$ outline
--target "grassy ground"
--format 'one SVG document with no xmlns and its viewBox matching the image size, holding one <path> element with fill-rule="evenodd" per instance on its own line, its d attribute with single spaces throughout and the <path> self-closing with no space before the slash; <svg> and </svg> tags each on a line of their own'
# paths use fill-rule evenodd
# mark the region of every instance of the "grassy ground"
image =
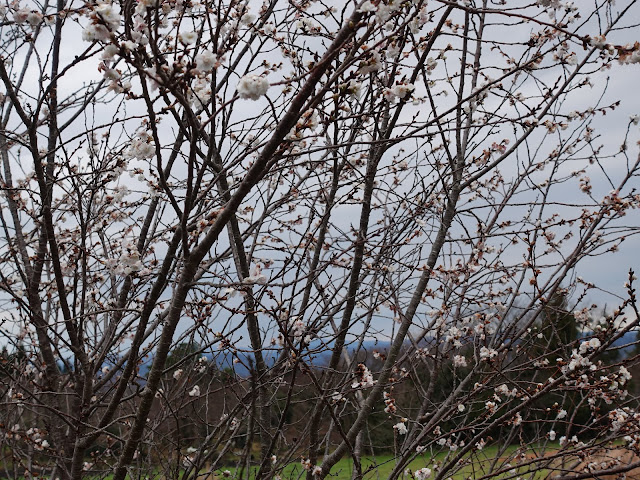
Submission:
<svg viewBox="0 0 640 480">
<path fill-rule="evenodd" d="M 454 480 L 476 479 L 484 476 L 499 453 L 498 447 L 494 446 L 485 448 L 474 460 L 471 464 L 461 466 L 457 473 L 450 476 Z M 362 468 L 365 473 L 364 478 L 368 480 L 380 480 L 388 478 L 395 465 L 394 455 L 387 454 L 374 457 L 363 457 Z M 411 462 L 408 468 L 412 471 L 425 467 L 434 469 L 434 463 L 441 464 L 452 459 L 443 454 L 438 454 L 434 456 L 427 454 L 423 454 Z M 350 480 L 354 462 L 349 458 L 343 458 L 333 467 L 329 478 L 333 480 Z M 291 463 L 280 472 L 282 480 L 296 480 L 304 477 L 305 472 L 300 463 Z M 529 478 L 544 478 L 545 471 L 539 470 L 533 476 L 527 469 L 523 468 L 516 472 Z M 516 447 L 510 447 L 502 454 L 502 458 L 513 452 Z M 236 471 L 232 468 L 228 468 L 232 479 L 235 475 Z M 221 478 L 223 469 L 219 469 L 216 478 Z M 503 462 L 499 462 L 497 469 L 504 467 Z M 511 476 L 513 472 L 509 473 L 505 472 L 504 477 Z"/>
<path fill-rule="evenodd" d="M 480 452 L 474 453 L 473 461 L 457 467 L 456 472 L 447 476 L 454 480 L 475 480 L 481 478 L 491 470 L 495 471 L 503 469 L 507 470 L 506 464 L 507 460 L 516 450 L 516 446 L 509 447 L 504 451 L 500 451 L 497 446 L 487 446 Z M 387 479 L 395 466 L 395 457 L 391 454 L 383 454 L 375 456 L 367 456 L 362 459 L 362 468 L 365 480 L 380 480 Z M 425 467 L 435 470 L 434 465 L 448 463 L 456 453 L 432 455 L 426 452 L 413 460 L 407 468 L 413 472 Z M 353 468 L 353 461 L 349 458 L 342 458 L 332 469 L 328 480 L 350 480 Z M 282 480 L 299 480 L 305 478 L 306 472 L 299 461 L 290 463 L 278 473 Z M 225 480 L 224 471 L 228 470 L 230 479 L 236 478 L 236 468 L 229 466 L 220 468 L 208 475 L 203 471 L 199 477 L 200 480 Z M 531 471 L 536 465 L 516 469 L 516 473 L 524 479 L 541 479 L 546 477 L 549 471 L 543 469 Z M 162 472 L 158 471 L 155 475 L 145 477 L 151 480 L 165 480 L 166 478 Z M 512 469 L 495 478 L 514 478 Z M 99 475 L 100 480 L 110 480 L 113 475 Z M 257 467 L 252 467 L 250 478 L 254 478 Z M 413 480 L 413 476 L 404 475 L 404 480 Z M 470 460 L 469 455 L 462 460 Z M 246 478 L 245 471 L 242 478 Z M 434 478 L 435 471 L 430 478 Z M 493 465 L 497 457 L 498 461 Z M 3 478 L 0 472 L 0 480 Z"/>
</svg>

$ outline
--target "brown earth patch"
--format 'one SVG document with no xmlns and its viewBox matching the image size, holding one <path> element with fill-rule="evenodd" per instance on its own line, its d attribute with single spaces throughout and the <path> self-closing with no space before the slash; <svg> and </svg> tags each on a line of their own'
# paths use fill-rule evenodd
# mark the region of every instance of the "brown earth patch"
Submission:
<svg viewBox="0 0 640 480">
<path fill-rule="evenodd" d="M 561 473 L 558 475 L 553 475 L 551 478 L 613 480 L 640 480 L 640 456 L 633 451 L 626 448 L 614 448 L 612 449 L 604 449 L 594 452 L 587 456 L 571 469 L 574 473 Z"/>
</svg>

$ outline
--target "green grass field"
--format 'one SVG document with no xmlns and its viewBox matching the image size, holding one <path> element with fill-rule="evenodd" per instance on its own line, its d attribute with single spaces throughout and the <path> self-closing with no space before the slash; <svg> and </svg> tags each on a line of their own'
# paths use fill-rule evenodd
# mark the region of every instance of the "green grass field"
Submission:
<svg viewBox="0 0 640 480">
<path fill-rule="evenodd" d="M 548 476 L 550 470 L 538 469 L 535 464 L 518 468 L 510 459 L 517 450 L 517 446 L 511 446 L 502 451 L 495 445 L 486 447 L 481 451 L 474 452 L 473 457 L 467 455 L 461 460 L 462 464 L 451 470 L 445 478 L 450 478 L 454 480 L 475 480 L 481 478 L 491 472 L 503 471 L 502 473 L 491 478 L 515 478 L 514 474 L 528 480 L 539 480 Z M 375 456 L 364 456 L 362 460 L 362 468 L 365 480 L 382 480 L 388 478 L 396 464 L 394 454 L 382 454 Z M 436 465 L 443 465 L 452 460 L 456 452 L 438 453 L 434 455 L 425 452 L 413 460 L 407 468 L 412 472 L 424 467 L 430 468 L 433 472 L 429 478 L 433 479 L 436 474 Z M 222 480 L 226 478 L 238 478 L 239 471 L 235 467 L 227 465 L 212 471 L 202 470 L 199 476 L 199 480 Z M 345 456 L 332 469 L 327 478 L 333 480 L 350 480 L 353 469 L 353 462 L 351 458 Z M 305 478 L 306 471 L 298 460 L 290 463 L 277 473 L 282 480 L 297 480 Z M 152 474 L 141 472 L 131 480 L 167 480 L 166 474 L 159 470 Z M 106 474 L 86 477 L 104 480 L 109 480 L 113 477 L 111 473 L 103 472 Z M 252 465 L 248 480 L 254 478 L 258 467 Z M 401 478 L 414 480 L 413 475 L 402 475 Z M 246 469 L 242 474 L 242 478 L 247 479 Z M 511 461 L 515 469 L 508 466 L 507 461 Z M 230 472 L 225 476 L 224 471 Z"/>
<path fill-rule="evenodd" d="M 460 466 L 455 474 L 448 475 L 454 480 L 478 479 L 487 473 L 499 453 L 498 446 L 484 448 L 480 455 L 476 454 L 474 461 Z M 362 469 L 365 473 L 364 478 L 368 480 L 375 480 L 388 478 L 395 465 L 394 455 L 384 454 L 373 457 L 369 456 L 362 458 Z M 433 456 L 425 453 L 413 460 L 408 467 L 412 472 L 424 467 L 434 469 L 434 464 L 442 464 L 452 458 L 453 454 L 448 458 L 446 454 L 440 453 Z M 332 468 L 329 479 L 338 480 L 350 480 L 353 468 L 353 461 L 349 458 L 343 458 Z M 295 480 L 303 477 L 306 473 L 300 463 L 291 463 L 278 473 L 283 480 Z M 516 470 L 518 474 L 522 474 L 526 478 L 543 478 L 547 472 L 542 470 L 530 471 L 531 467 L 525 467 Z M 516 446 L 507 449 L 498 460 L 496 470 L 505 467 L 506 460 L 503 460 L 516 450 Z M 229 470 L 231 479 L 236 476 L 236 468 L 225 468 Z M 222 468 L 217 470 L 215 477 L 222 478 L 222 472 L 226 469 Z M 514 473 L 506 473 L 500 476 L 509 477 Z"/>
</svg>

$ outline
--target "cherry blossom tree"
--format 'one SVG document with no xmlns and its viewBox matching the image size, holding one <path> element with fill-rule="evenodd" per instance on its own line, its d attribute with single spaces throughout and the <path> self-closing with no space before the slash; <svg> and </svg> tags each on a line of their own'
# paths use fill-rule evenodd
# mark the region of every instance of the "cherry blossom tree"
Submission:
<svg viewBox="0 0 640 480">
<path fill-rule="evenodd" d="M 640 416 L 633 373 L 638 315 L 633 274 L 615 252 L 637 234 L 638 117 L 624 113 L 628 93 L 607 85 L 638 73 L 640 45 L 632 35 L 639 8 L 635 0 L 580 2 L 369 0 L 356 2 L 143 0 L 117 2 L 9 2 L 0 6 L 0 108 L 1 202 L 0 281 L 1 296 L 0 453 L 6 478 L 196 478 L 213 474 L 241 478 L 322 478 L 338 474 L 341 459 L 348 458 L 354 479 L 368 474 L 363 460 L 386 448 L 395 458 L 388 478 L 533 478 L 538 474 L 565 479 L 624 473 L 639 466 Z M 593 258 L 608 257 L 620 288 L 579 274 Z M 604 312 L 589 299 L 606 294 L 610 308 Z"/>
</svg>

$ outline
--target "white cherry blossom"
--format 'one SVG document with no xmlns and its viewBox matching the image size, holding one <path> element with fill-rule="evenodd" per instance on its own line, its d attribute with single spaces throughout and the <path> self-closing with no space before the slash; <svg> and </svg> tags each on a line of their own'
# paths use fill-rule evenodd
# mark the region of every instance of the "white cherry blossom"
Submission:
<svg viewBox="0 0 640 480">
<path fill-rule="evenodd" d="M 268 81 L 265 77 L 258 75 L 250 74 L 241 78 L 238 84 L 237 89 L 240 98 L 254 100 L 258 100 L 267 93 L 270 85 Z"/>
</svg>

